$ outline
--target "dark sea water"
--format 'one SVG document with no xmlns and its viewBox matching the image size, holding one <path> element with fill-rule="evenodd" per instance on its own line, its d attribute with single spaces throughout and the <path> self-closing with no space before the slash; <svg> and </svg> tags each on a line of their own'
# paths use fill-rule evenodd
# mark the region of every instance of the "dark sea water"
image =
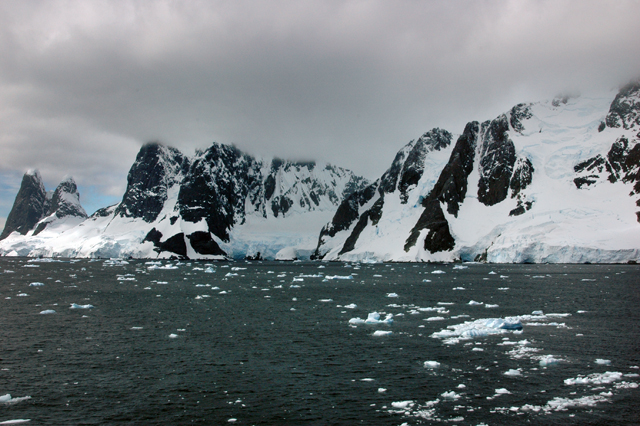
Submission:
<svg viewBox="0 0 640 426">
<path fill-rule="evenodd" d="M 451 423 L 465 425 L 638 425 L 640 417 L 640 268 L 634 265 L 464 265 L 403 264 L 163 262 L 157 266 L 140 261 L 118 262 L 105 261 L 35 262 L 24 259 L 0 258 L 0 421 L 27 419 L 34 425 L 126 424 L 386 425 Z M 448 339 L 431 335 L 471 320 L 520 316 L 521 331 L 494 330 L 500 334 Z M 393 314 L 393 324 L 349 324 L 350 318 L 365 318 L 372 313 Z M 425 367 L 426 360 L 440 363 L 436 368 Z M 173 264 L 176 269 L 149 269 Z M 393 332 L 376 337 L 375 331 Z M 325 279 L 334 276 L 353 279 Z M 85 309 L 71 309 L 73 303 Z"/>
</svg>

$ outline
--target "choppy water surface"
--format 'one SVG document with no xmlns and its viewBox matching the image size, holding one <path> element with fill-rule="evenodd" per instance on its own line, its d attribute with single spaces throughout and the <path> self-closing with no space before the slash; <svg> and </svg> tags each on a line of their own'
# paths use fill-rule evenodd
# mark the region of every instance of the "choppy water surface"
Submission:
<svg viewBox="0 0 640 426">
<path fill-rule="evenodd" d="M 296 263 L 235 263 L 111 261 L 40 262 L 4 258 L 0 260 L 0 315 L 2 339 L 0 357 L 0 421 L 30 419 L 29 424 L 325 424 L 408 425 L 447 422 L 469 425 L 636 424 L 640 416 L 639 271 L 636 265 L 479 265 Z M 379 324 L 361 324 L 370 313 L 380 313 Z"/>
</svg>

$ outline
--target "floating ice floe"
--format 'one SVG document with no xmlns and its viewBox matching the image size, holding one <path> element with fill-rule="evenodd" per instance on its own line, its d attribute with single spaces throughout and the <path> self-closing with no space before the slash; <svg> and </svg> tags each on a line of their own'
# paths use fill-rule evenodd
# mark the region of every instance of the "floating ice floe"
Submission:
<svg viewBox="0 0 640 426">
<path fill-rule="evenodd" d="M 377 337 L 381 336 L 385 336 L 389 335 L 393 333 L 392 331 L 376 330 L 373 334 L 373 336 L 377 336 Z"/>
<path fill-rule="evenodd" d="M 70 309 L 91 309 L 95 307 L 91 304 L 81 305 L 75 303 L 71 303 Z"/>
<path fill-rule="evenodd" d="M 396 293 L 389 293 L 388 292 L 387 297 L 392 298 L 397 298 L 398 296 L 398 294 Z"/>
<path fill-rule="evenodd" d="M 171 334 L 167 337 L 174 339 L 178 337 L 178 335 L 176 334 L 172 334 L 174 333 Z"/>
<path fill-rule="evenodd" d="M 39 313 L 45 315 L 48 314 L 53 314 L 57 312 L 54 310 L 44 310 Z"/>
<path fill-rule="evenodd" d="M 596 364 L 603 365 L 611 365 L 611 361 L 607 359 L 596 359 L 595 362 Z"/>
<path fill-rule="evenodd" d="M 522 372 L 521 369 L 510 369 L 503 373 L 503 374 L 507 376 L 513 377 L 522 376 Z"/>
<path fill-rule="evenodd" d="M 445 271 L 439 270 L 435 270 L 430 273 L 432 274 L 445 274 Z"/>
<path fill-rule="evenodd" d="M 336 275 L 332 276 L 328 275 L 326 276 L 325 276 L 323 281 L 334 280 L 354 280 L 353 275 L 344 276 Z"/>
<path fill-rule="evenodd" d="M 353 303 L 352 303 L 348 305 L 343 306 L 345 307 L 343 308 L 352 309 L 356 309 L 357 307 L 357 305 Z"/>
<path fill-rule="evenodd" d="M 0 403 L 7 404 L 13 404 L 26 400 L 31 399 L 31 396 L 19 397 L 13 398 L 12 399 L 11 394 L 0 395 Z"/>
<path fill-rule="evenodd" d="M 0 422 L 0 425 L 4 425 L 17 424 L 27 423 L 31 421 L 31 419 L 10 419 L 12 420 L 8 420 Z"/>
<path fill-rule="evenodd" d="M 440 321 L 445 320 L 445 318 L 440 316 L 436 316 L 432 317 L 429 317 L 424 320 L 426 321 Z"/>
<path fill-rule="evenodd" d="M 467 304 L 472 305 L 481 305 L 485 304 L 483 302 L 479 302 L 472 300 Z"/>
<path fill-rule="evenodd" d="M 539 362 L 540 366 L 545 367 L 555 365 L 563 361 L 562 359 L 554 357 L 553 355 L 547 355 L 540 357 Z"/>
<path fill-rule="evenodd" d="M 454 391 L 447 391 L 449 392 L 445 392 L 440 395 L 442 398 L 450 400 L 456 400 L 461 398 L 461 395 L 457 393 Z"/>
<path fill-rule="evenodd" d="M 610 372 L 608 371 L 604 373 L 595 373 L 585 376 L 579 375 L 578 377 L 574 378 L 565 379 L 564 381 L 565 385 L 595 385 L 608 384 L 612 383 L 616 381 L 622 380 L 623 374 L 619 372 Z"/>
<path fill-rule="evenodd" d="M 44 286 L 44 283 L 38 282 L 33 282 L 28 285 L 34 287 L 39 286 Z"/>
<path fill-rule="evenodd" d="M 469 266 L 457 265 L 452 268 L 454 270 L 458 270 L 467 269 L 468 267 Z"/>
<path fill-rule="evenodd" d="M 497 304 L 485 304 L 485 308 L 497 308 L 500 306 Z"/>
<path fill-rule="evenodd" d="M 173 265 L 169 265 L 159 266 L 156 264 L 154 264 L 150 266 L 146 269 L 153 270 L 173 270 L 178 269 L 178 266 Z"/>
<path fill-rule="evenodd" d="M 436 361 L 425 361 L 423 364 L 424 368 L 435 369 L 440 367 L 441 365 L 441 363 Z"/>
<path fill-rule="evenodd" d="M 357 325 L 362 324 L 393 324 L 393 314 L 387 314 L 385 319 L 381 320 L 379 312 L 373 312 L 368 314 L 366 321 L 358 317 L 356 318 L 352 318 L 349 320 L 349 324 Z"/>
<path fill-rule="evenodd" d="M 459 340 L 470 339 L 476 337 L 481 337 L 490 335 L 501 334 L 509 332 L 517 332 L 523 329 L 520 319 L 516 317 L 507 317 L 505 318 L 493 318 L 481 319 L 473 321 L 468 321 L 461 324 L 451 325 L 440 331 L 434 333 L 429 337 L 445 339 L 445 343 L 450 344 L 458 343 Z"/>
</svg>

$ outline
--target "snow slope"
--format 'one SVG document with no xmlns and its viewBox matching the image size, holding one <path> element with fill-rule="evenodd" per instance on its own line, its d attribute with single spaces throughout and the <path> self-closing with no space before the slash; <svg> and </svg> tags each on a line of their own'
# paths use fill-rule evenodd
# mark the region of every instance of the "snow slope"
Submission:
<svg viewBox="0 0 640 426">
<path fill-rule="evenodd" d="M 624 87 L 619 93 L 558 99 L 526 105 L 521 104 L 492 121 L 469 123 L 455 146 L 425 155 L 425 172 L 417 185 L 409 190 L 407 204 L 402 204 L 400 187 L 380 194 L 384 205 L 376 218 L 366 217 L 373 201 L 357 208 L 357 220 L 337 226 L 335 218 L 321 233 L 315 255 L 326 260 L 463 261 L 484 260 L 490 262 L 623 262 L 640 260 L 640 217 L 638 213 L 640 186 L 640 83 Z M 326 229 L 342 228 L 330 236 Z"/>
</svg>

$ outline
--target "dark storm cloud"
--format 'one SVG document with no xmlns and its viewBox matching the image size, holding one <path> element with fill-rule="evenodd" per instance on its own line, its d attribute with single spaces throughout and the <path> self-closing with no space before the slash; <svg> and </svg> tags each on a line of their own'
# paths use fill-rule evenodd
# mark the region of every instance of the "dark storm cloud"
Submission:
<svg viewBox="0 0 640 426">
<path fill-rule="evenodd" d="M 519 102 L 540 100 L 564 91 L 612 88 L 640 74 L 640 2 L 526 1 L 445 2 L 305 1 L 157 2 L 0 1 L 0 124 L 1 167 L 6 173 L 39 167 L 49 186 L 71 173 L 80 184 L 116 198 L 123 192 L 127 172 L 141 143 L 155 139 L 188 151 L 213 142 L 232 143 L 252 153 L 331 161 L 374 179 L 382 173 L 402 145 L 437 125 L 458 134 L 467 121 L 490 119 Z"/>
</svg>

